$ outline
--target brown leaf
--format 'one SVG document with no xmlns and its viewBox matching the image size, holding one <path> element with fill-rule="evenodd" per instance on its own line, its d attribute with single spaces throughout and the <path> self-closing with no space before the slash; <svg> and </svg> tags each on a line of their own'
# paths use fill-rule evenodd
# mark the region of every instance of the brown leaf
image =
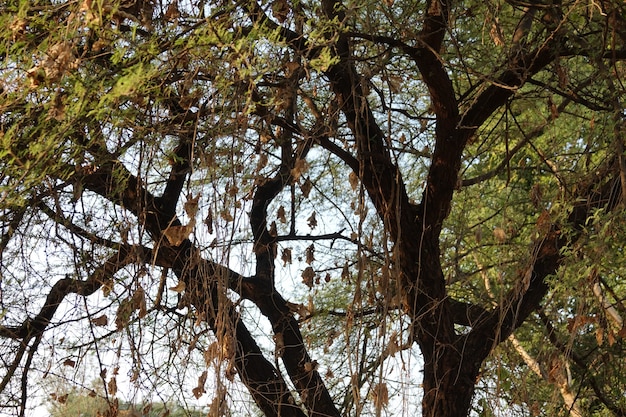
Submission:
<svg viewBox="0 0 626 417">
<path fill-rule="evenodd" d="M 106 315 L 102 315 L 102 316 L 95 318 L 91 319 L 91 324 L 92 322 L 95 326 L 102 327 L 108 325 L 108 318 Z"/>
<path fill-rule="evenodd" d="M 191 195 L 192 194 L 188 195 L 187 200 L 184 204 L 184 209 L 186 213 L 189 217 L 191 219 L 195 219 L 199 206 L 199 201 L 200 195 L 199 193 L 196 197 L 192 197 Z"/>
<path fill-rule="evenodd" d="M 317 226 L 316 214 L 315 212 L 311 212 L 313 213 L 307 218 L 307 222 L 310 228 L 313 229 Z"/>
<path fill-rule="evenodd" d="M 185 282 L 182 281 L 178 281 L 177 285 L 169 288 L 170 290 L 178 293 L 182 293 L 186 288 L 186 286 Z"/>
<path fill-rule="evenodd" d="M 191 390 L 196 399 L 198 399 L 206 392 L 204 387 L 206 382 L 207 376 L 207 371 L 204 371 L 198 378 L 198 386 Z"/>
<path fill-rule="evenodd" d="M 489 33 L 491 38 L 496 46 L 501 46 L 505 45 L 505 41 L 500 27 L 497 20 L 496 20 L 492 22 L 492 25 Z"/>
<path fill-rule="evenodd" d="M 235 219 L 234 218 L 230 212 L 226 209 L 225 209 L 220 212 L 220 217 L 227 222 L 231 222 Z"/>
<path fill-rule="evenodd" d="M 482 239 L 482 229 L 479 224 L 474 231 L 474 236 L 476 240 L 477 243 L 480 244 Z"/>
<path fill-rule="evenodd" d="M 108 394 L 111 396 L 115 396 L 117 392 L 117 388 L 116 377 L 113 376 L 109 381 L 107 385 L 108 390 Z"/>
<path fill-rule="evenodd" d="M 304 197 L 307 198 L 308 198 L 311 190 L 313 186 L 313 184 L 308 177 L 307 177 L 303 184 L 300 187 L 301 190 Z"/>
<path fill-rule="evenodd" d="M 277 226 L 275 221 L 273 221 L 270 226 L 270 228 L 268 232 L 270 236 L 275 237 L 276 237 L 278 233 L 277 232 Z"/>
<path fill-rule="evenodd" d="M 268 158 L 267 154 L 263 153 L 259 155 L 259 158 L 256 167 L 256 171 L 258 172 L 266 166 L 267 166 L 268 162 Z M 261 141 L 269 141 L 269 137 L 265 139 L 263 139 L 263 135 Z"/>
<path fill-rule="evenodd" d="M 170 245 L 174 246 L 178 246 L 184 242 L 189 236 L 193 230 L 195 225 L 192 220 L 189 224 L 182 226 L 183 225 L 171 226 L 164 230 L 163 233 Z"/>
<path fill-rule="evenodd" d="M 602 346 L 604 339 L 604 330 L 600 327 L 596 329 L 595 335 L 598 346 Z"/>
<path fill-rule="evenodd" d="M 22 38 L 25 32 L 27 25 L 27 21 L 23 18 L 14 16 L 10 24 L 9 25 L 9 29 L 12 33 L 12 37 L 13 41 L 17 40 Z"/>
<path fill-rule="evenodd" d="M 312 310 L 308 309 L 304 304 L 298 303 L 299 304 L 287 302 L 287 306 L 292 313 L 296 313 L 297 314 L 301 317 L 306 317 L 310 314 Z"/>
<path fill-rule="evenodd" d="M 104 296 L 107 297 L 109 296 L 112 290 L 114 285 L 114 281 L 111 279 L 105 279 L 102 284 L 102 291 Z"/>
<path fill-rule="evenodd" d="M 147 314 L 147 309 L 146 305 L 145 292 L 143 288 L 139 286 L 132 296 L 131 300 L 131 304 L 133 311 L 139 310 L 139 317 L 142 318 Z"/>
<path fill-rule="evenodd" d="M 41 65 L 45 73 L 46 78 L 52 82 L 57 81 L 66 73 L 77 68 L 79 60 L 77 59 L 72 50 L 71 43 L 67 41 L 63 41 L 50 46 L 46 52 L 46 58 Z"/>
<path fill-rule="evenodd" d="M 280 222 L 284 224 L 285 223 L 287 222 L 286 216 L 286 212 L 284 206 L 281 205 L 278 209 L 277 212 L 277 217 Z"/>
<path fill-rule="evenodd" d="M 130 319 L 131 314 L 133 310 L 132 309 L 131 303 L 129 299 L 125 299 L 121 301 L 121 302 L 117 310 L 116 315 L 115 321 L 117 330 L 123 329 L 128 323 Z"/>
<path fill-rule="evenodd" d="M 291 174 L 295 183 L 298 181 L 302 175 L 304 173 L 308 170 L 309 166 L 306 160 L 302 159 L 297 159 L 295 163 L 294 162 L 294 167 L 291 171 Z"/>
<path fill-rule="evenodd" d="M 317 361 L 314 360 L 310 362 L 306 362 L 304 365 L 304 368 L 306 372 L 310 372 L 315 371 L 317 370 L 319 365 Z"/>
<path fill-rule="evenodd" d="M 289 4 L 288 4 L 287 0 L 272 0 L 272 13 L 278 22 L 282 23 L 286 20 L 290 10 Z"/>
<path fill-rule="evenodd" d="M 383 383 L 378 383 L 380 384 L 375 384 L 372 388 L 372 392 L 373 402 L 377 410 L 386 407 L 389 402 L 389 395 L 387 385 Z"/>
<path fill-rule="evenodd" d="M 236 197 L 238 192 L 239 192 L 239 188 L 235 185 L 231 185 L 233 186 L 228 187 L 226 191 L 229 196 L 232 197 Z"/>
<path fill-rule="evenodd" d="M 309 266 L 302 272 L 302 276 L 303 282 L 306 285 L 310 288 L 314 287 L 313 286 L 314 279 L 315 275 L 313 268 Z"/>
<path fill-rule="evenodd" d="M 399 336 L 397 331 L 394 331 L 390 337 L 388 346 L 387 347 L 387 351 L 391 356 L 395 355 L 395 353 L 399 352 L 401 349 L 399 341 Z"/>
<path fill-rule="evenodd" d="M 346 262 L 343 267 L 342 270 L 341 276 L 342 280 L 347 280 L 349 283 L 350 281 L 350 272 L 348 263 Z"/>
<path fill-rule="evenodd" d="M 495 238 L 498 243 L 503 243 L 507 240 L 507 236 L 506 233 L 504 229 L 499 227 L 496 227 L 493 231 L 494 238 Z"/>
<path fill-rule="evenodd" d="M 207 216 L 204 221 L 204 223 L 207 227 L 208 230 L 207 230 L 209 234 L 213 234 L 214 231 L 213 226 L 213 216 L 211 211 L 209 209 Z"/>
<path fill-rule="evenodd" d="M 359 180 L 358 176 L 355 172 L 351 171 L 349 175 L 349 182 L 351 187 L 353 191 L 357 190 L 359 186 Z"/>
<path fill-rule="evenodd" d="M 292 252 L 291 248 L 285 248 L 282 250 L 281 259 L 285 266 L 292 263 Z"/>
<path fill-rule="evenodd" d="M 70 359 L 66 359 L 63 363 L 64 366 L 68 366 L 72 368 L 74 368 L 76 364 L 76 362 L 74 360 Z"/>
<path fill-rule="evenodd" d="M 164 15 L 164 19 L 168 21 L 173 21 L 179 18 L 180 16 L 180 12 L 178 6 L 178 2 L 176 1 L 172 1 L 169 5 Z"/>
<path fill-rule="evenodd" d="M 310 265 L 315 259 L 314 255 L 315 249 L 314 244 L 311 244 L 310 246 L 306 248 L 305 253 L 306 263 Z"/>
<path fill-rule="evenodd" d="M 285 345 L 284 344 L 284 340 L 283 335 L 281 332 L 277 332 L 274 336 L 275 346 L 275 354 L 278 356 L 282 356 L 282 354 L 284 350 Z"/>
</svg>

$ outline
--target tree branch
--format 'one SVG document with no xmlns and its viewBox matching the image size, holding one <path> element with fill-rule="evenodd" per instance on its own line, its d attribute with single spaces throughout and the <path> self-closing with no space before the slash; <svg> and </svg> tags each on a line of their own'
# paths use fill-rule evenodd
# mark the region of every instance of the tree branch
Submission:
<svg viewBox="0 0 626 417">
<path fill-rule="evenodd" d="M 504 340 L 517 328 L 523 323 L 532 312 L 537 310 L 549 287 L 546 281 L 547 277 L 556 273 L 563 260 L 562 249 L 577 240 L 583 227 L 586 223 L 593 210 L 600 208 L 610 211 L 616 208 L 621 198 L 621 190 L 619 178 L 610 178 L 596 191 L 594 181 L 583 192 L 569 215 L 567 227 L 573 229 L 570 234 L 564 232 L 563 226 L 551 225 L 541 240 L 536 242 L 532 250 L 532 261 L 520 275 L 516 287 L 509 291 L 497 307 L 477 325 L 471 330 L 469 343 L 486 356 L 494 343 L 499 343 Z"/>
</svg>

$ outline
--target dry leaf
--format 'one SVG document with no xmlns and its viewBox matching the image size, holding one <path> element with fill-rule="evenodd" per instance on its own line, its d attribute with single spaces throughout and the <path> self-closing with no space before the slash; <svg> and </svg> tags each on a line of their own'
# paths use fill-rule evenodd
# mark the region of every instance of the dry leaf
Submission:
<svg viewBox="0 0 626 417">
<path fill-rule="evenodd" d="M 114 283 L 115 282 L 111 279 L 106 279 L 106 280 L 102 282 L 102 291 L 104 296 L 107 297 L 109 296 L 112 290 Z"/>
<path fill-rule="evenodd" d="M 602 346 L 604 339 L 604 332 L 602 328 L 598 328 L 595 333 L 595 335 L 598 346 Z"/>
<path fill-rule="evenodd" d="M 207 371 L 205 370 L 198 378 L 198 385 L 192 391 L 196 399 L 198 399 L 206 392 L 204 387 L 206 382 L 207 376 Z"/>
<path fill-rule="evenodd" d="M 387 351 L 391 356 L 395 355 L 395 353 L 399 352 L 401 349 L 399 342 L 399 336 L 397 331 L 394 331 L 390 337 L 389 343 L 387 347 Z"/>
<path fill-rule="evenodd" d="M 373 402 L 377 410 L 386 407 L 389 402 L 389 395 L 387 385 L 383 383 L 379 383 L 372 387 L 372 392 Z"/>
<path fill-rule="evenodd" d="M 305 253 L 305 258 L 306 263 L 310 265 L 315 259 L 314 255 L 315 249 L 314 244 L 311 244 L 310 246 L 306 248 Z"/>
<path fill-rule="evenodd" d="M 259 155 L 259 158 L 256 167 L 256 171 L 258 172 L 266 166 L 268 162 L 268 158 L 267 154 L 263 153 Z M 263 135 L 261 141 L 269 141 L 269 138 L 265 139 L 263 139 Z"/>
<path fill-rule="evenodd" d="M 391 92 L 396 93 L 396 94 L 400 92 L 402 88 L 402 81 L 403 81 L 402 77 L 393 75 L 395 76 L 391 76 L 387 77 L 387 81 Z"/>
<path fill-rule="evenodd" d="M 302 159 L 297 159 L 295 163 L 294 162 L 294 167 L 291 171 L 291 174 L 295 183 L 298 181 L 302 175 L 304 173 L 308 170 L 309 166 L 306 160 Z"/>
<path fill-rule="evenodd" d="M 230 212 L 226 209 L 225 209 L 220 212 L 220 217 L 227 222 L 231 222 L 235 219 L 234 218 Z"/>
<path fill-rule="evenodd" d="M 17 40 L 22 38 L 25 32 L 27 25 L 27 21 L 23 18 L 15 16 L 9 25 L 9 29 L 10 29 L 12 33 L 12 37 L 13 41 Z"/>
<path fill-rule="evenodd" d="M 274 335 L 275 347 L 275 354 L 278 356 L 282 356 L 284 349 L 284 340 L 283 335 L 280 331 Z"/>
<path fill-rule="evenodd" d="M 607 339 L 609 346 L 611 346 L 612 347 L 616 341 L 615 336 L 612 331 L 609 330 L 607 333 Z"/>
<path fill-rule="evenodd" d="M 309 266 L 302 272 L 302 276 L 303 282 L 306 285 L 310 288 L 314 287 L 313 286 L 314 279 L 315 275 L 313 268 Z"/>
<path fill-rule="evenodd" d="M 304 365 L 304 368 L 306 372 L 310 372 L 315 371 L 318 369 L 318 365 L 319 366 L 317 361 L 314 360 L 310 362 L 306 362 Z"/>
<path fill-rule="evenodd" d="M 46 58 L 38 67 L 43 69 L 45 74 L 45 78 L 52 82 L 57 81 L 66 73 L 77 68 L 79 61 L 73 53 L 71 45 L 68 41 L 62 41 L 51 46 L 46 52 Z"/>
<path fill-rule="evenodd" d="M 116 378 L 114 375 L 109 381 L 107 385 L 108 390 L 108 394 L 111 396 L 115 396 L 117 392 L 117 387 Z"/>
<path fill-rule="evenodd" d="M 180 12 L 178 6 L 178 2 L 176 1 L 172 1 L 174 2 L 170 3 L 164 15 L 164 19 L 168 21 L 173 21 L 179 18 L 180 16 Z"/>
<path fill-rule="evenodd" d="M 186 284 L 182 281 L 178 281 L 177 285 L 169 288 L 170 290 L 178 293 L 182 293 L 186 288 Z"/>
<path fill-rule="evenodd" d="M 53 119 L 58 121 L 62 121 L 65 116 L 65 104 L 63 101 L 65 97 L 64 93 L 57 92 L 54 97 L 50 107 L 47 115 L 47 119 Z M 74 184 L 75 188 L 82 188 L 80 182 L 76 183 L 78 184 Z"/>
<path fill-rule="evenodd" d="M 133 311 L 132 306 L 130 299 L 125 299 L 121 301 L 121 302 L 117 310 L 116 315 L 115 321 L 117 330 L 120 330 L 126 326 L 129 322 L 132 311 Z"/>
<path fill-rule="evenodd" d="M 359 180 L 358 176 L 355 172 L 351 171 L 349 175 L 349 182 L 351 187 L 353 191 L 357 190 L 357 189 L 359 185 Z"/>
<path fill-rule="evenodd" d="M 277 212 L 277 216 L 278 220 L 282 223 L 286 223 L 287 222 L 286 218 L 286 214 L 284 206 L 281 205 L 278 209 Z"/>
<path fill-rule="evenodd" d="M 213 229 L 213 218 L 212 213 L 209 209 L 206 219 L 205 217 L 204 223 L 207 227 L 208 230 L 207 230 L 209 234 L 213 234 L 214 230 Z"/>
<path fill-rule="evenodd" d="M 274 0 L 272 3 L 272 13 L 275 18 L 281 23 L 285 22 L 289 13 L 290 9 L 289 5 L 287 0 Z"/>
<path fill-rule="evenodd" d="M 132 296 L 131 301 L 133 311 L 139 310 L 139 317 L 142 318 L 147 314 L 147 309 L 145 296 L 145 292 L 141 286 L 139 286 Z"/>
<path fill-rule="evenodd" d="M 196 215 L 198 211 L 200 194 L 199 194 L 195 197 L 190 196 L 192 195 L 188 195 L 187 200 L 184 204 L 184 209 L 186 213 L 190 219 L 195 219 Z"/>
<path fill-rule="evenodd" d="M 287 302 L 287 306 L 292 313 L 296 313 L 297 314 L 301 317 L 306 317 L 311 314 L 309 313 L 313 310 L 309 310 L 304 304 L 298 303 L 299 304 Z"/>
<path fill-rule="evenodd" d="M 343 267 L 341 275 L 342 280 L 347 280 L 349 283 L 350 281 L 350 272 L 348 263 L 346 262 Z"/>
<path fill-rule="evenodd" d="M 538 208 L 542 200 L 543 194 L 542 187 L 538 184 L 534 184 L 531 189 L 530 194 L 530 198 L 532 203 L 535 208 Z"/>
<path fill-rule="evenodd" d="M 276 237 L 278 233 L 277 232 L 277 226 L 275 221 L 273 221 L 270 226 L 270 228 L 268 232 L 270 236 L 275 237 Z"/>
<path fill-rule="evenodd" d="M 300 187 L 302 193 L 305 198 L 308 198 L 309 195 L 312 188 L 313 188 L 313 184 L 308 177 L 307 177 L 303 184 Z"/>
<path fill-rule="evenodd" d="M 184 242 L 189 236 L 193 230 L 196 222 L 192 221 L 188 224 L 183 226 L 171 226 L 164 230 L 163 233 L 170 245 L 174 246 L 178 246 Z"/>
<path fill-rule="evenodd" d="M 63 363 L 64 366 L 68 366 L 74 368 L 76 364 L 76 362 L 74 360 L 70 359 L 66 359 Z"/>
<path fill-rule="evenodd" d="M 497 21 L 497 20 L 493 22 L 489 33 L 491 38 L 496 46 L 501 46 L 505 45 L 505 41 L 500 27 Z"/>
<path fill-rule="evenodd" d="M 232 185 L 226 189 L 227 194 L 231 197 L 236 197 L 238 192 L 239 192 L 239 188 L 235 185 Z"/>
<path fill-rule="evenodd" d="M 281 255 L 281 260 L 283 261 L 284 265 L 285 266 L 292 263 L 292 252 L 291 248 L 284 248 Z"/>
<path fill-rule="evenodd" d="M 307 222 L 310 228 L 313 229 L 317 226 L 316 214 L 317 213 L 313 212 L 312 213 L 307 220 Z"/>
<path fill-rule="evenodd" d="M 494 238 L 495 238 L 498 243 L 503 243 L 507 240 L 507 236 L 506 233 L 504 229 L 499 227 L 496 227 L 493 231 Z"/>
<path fill-rule="evenodd" d="M 102 316 L 92 319 L 91 318 L 91 323 L 92 323 L 96 326 L 100 327 L 108 325 L 108 318 L 106 315 L 102 315 Z"/>
</svg>

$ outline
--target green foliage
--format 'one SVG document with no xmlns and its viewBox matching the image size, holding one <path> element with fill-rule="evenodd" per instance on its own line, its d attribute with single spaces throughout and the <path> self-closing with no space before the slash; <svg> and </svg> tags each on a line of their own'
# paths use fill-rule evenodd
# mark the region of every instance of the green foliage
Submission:
<svg viewBox="0 0 626 417">
<path fill-rule="evenodd" d="M 461 2 L 449 6 L 441 1 L 313 2 L 292 0 L 220 2 L 82 0 L 78 2 L 19 0 L 0 3 L 0 349 L 6 370 L 0 371 L 0 401 L 24 415 L 33 388 L 54 395 L 51 416 L 98 415 L 121 398 L 145 398 L 153 405 L 146 415 L 199 415 L 198 402 L 212 415 L 259 414 L 264 407 L 290 407 L 307 415 L 405 415 L 432 406 L 439 388 L 443 402 L 466 396 L 478 415 L 623 415 L 626 409 L 623 388 L 626 382 L 624 253 L 626 225 L 623 210 L 625 121 L 622 107 L 626 28 L 624 5 L 618 1 L 527 4 L 515 1 Z M 44 380 L 50 373 L 80 387 L 83 379 L 100 378 L 107 389 L 93 398 L 73 389 L 64 397 Z M 491 329 L 480 328 L 485 317 L 494 318 Z M 429 376 L 441 385 L 429 389 Z"/>
</svg>

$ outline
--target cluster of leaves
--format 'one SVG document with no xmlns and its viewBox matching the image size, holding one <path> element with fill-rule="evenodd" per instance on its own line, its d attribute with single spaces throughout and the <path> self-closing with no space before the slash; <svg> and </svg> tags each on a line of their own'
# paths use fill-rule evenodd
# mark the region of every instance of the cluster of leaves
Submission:
<svg viewBox="0 0 626 417">
<path fill-rule="evenodd" d="M 120 391 L 208 402 L 211 415 L 228 415 L 228 409 L 291 415 L 381 415 L 419 406 L 419 368 L 442 384 L 469 362 L 480 379 L 463 383 L 477 413 L 494 416 L 505 406 L 511 414 L 624 415 L 624 351 L 623 218 L 620 186 L 606 191 L 606 180 L 615 176 L 626 190 L 623 106 L 624 6 L 616 1 L 524 4 L 516 1 L 423 2 L 395 0 L 376 3 L 283 0 L 226 2 L 85 0 L 77 2 L 19 0 L 0 5 L 0 318 L 0 348 L 6 371 L 0 373 L 0 398 L 25 416 L 29 390 L 50 391 L 45 378 L 60 377 L 76 382 L 99 377 L 103 407 L 113 411 Z M 498 318 L 480 353 L 457 351 L 487 316 Z M 447 327 L 427 320 L 463 307 L 449 340 L 431 330 Z M 86 399 L 73 392 L 55 412 Z M 451 134 L 467 144 L 445 152 Z M 443 401 L 428 389 L 424 407 Z M 437 172 L 457 150 L 459 159 Z M 449 125 L 450 121 L 475 121 L 477 125 Z M 444 377 L 431 370 L 450 365 Z"/>
</svg>

